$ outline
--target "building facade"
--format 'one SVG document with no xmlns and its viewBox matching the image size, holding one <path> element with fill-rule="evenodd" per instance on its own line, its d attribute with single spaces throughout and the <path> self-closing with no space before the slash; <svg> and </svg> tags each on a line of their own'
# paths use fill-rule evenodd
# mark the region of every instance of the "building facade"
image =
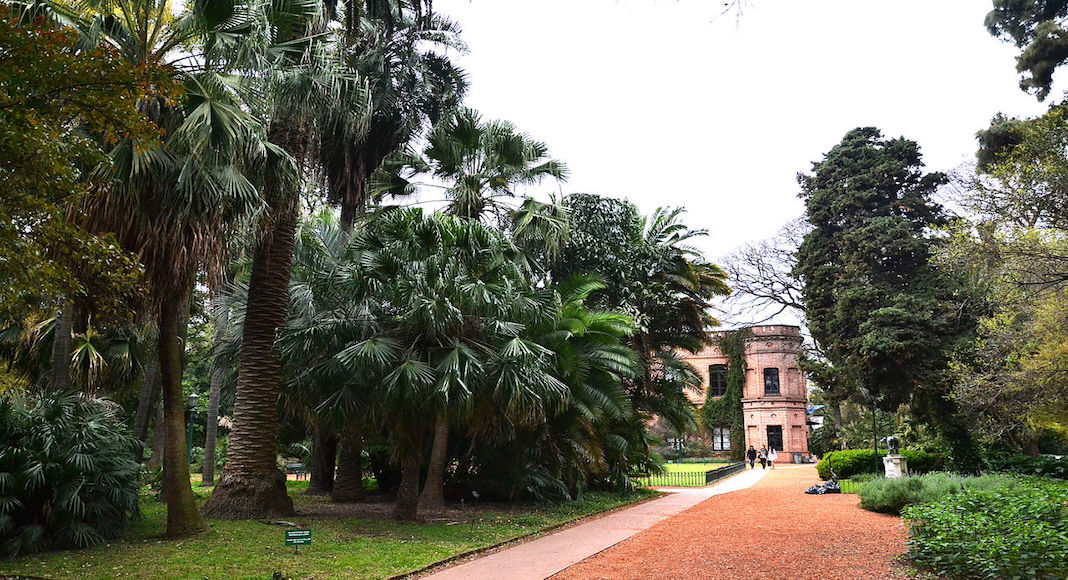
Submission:
<svg viewBox="0 0 1068 580">
<path fill-rule="evenodd" d="M 778 450 L 778 462 L 793 462 L 798 458 L 808 456 L 807 391 L 805 378 L 799 367 L 801 340 L 800 327 L 784 325 L 764 325 L 752 327 L 752 335 L 745 340 L 746 377 L 742 398 L 746 450 L 751 445 L 757 449 L 766 446 Z M 685 353 L 682 357 L 696 367 L 703 380 L 703 394 L 694 397 L 695 404 L 703 404 L 706 398 L 723 396 L 726 388 L 728 358 L 713 344 L 696 354 Z M 729 451 L 730 442 L 729 433 L 726 427 L 710 426 L 714 450 Z"/>
</svg>

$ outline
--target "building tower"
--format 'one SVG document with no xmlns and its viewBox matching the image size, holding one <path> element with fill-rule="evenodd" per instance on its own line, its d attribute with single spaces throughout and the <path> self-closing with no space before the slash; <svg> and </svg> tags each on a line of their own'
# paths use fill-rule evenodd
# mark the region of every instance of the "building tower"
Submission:
<svg viewBox="0 0 1068 580">
<path fill-rule="evenodd" d="M 796 458 L 808 456 L 807 395 L 806 381 L 798 365 L 802 340 L 799 327 L 786 325 L 766 325 L 751 327 L 752 335 L 745 340 L 746 378 L 741 401 L 744 415 L 745 439 L 746 448 L 751 445 L 758 449 L 765 445 L 779 452 L 778 462 L 794 462 Z M 696 367 L 704 382 L 704 394 L 694 402 L 701 405 L 707 397 L 721 396 L 725 393 L 728 360 L 714 344 L 693 355 L 685 354 L 681 357 Z M 714 450 L 725 451 L 730 449 L 729 430 L 725 427 L 710 426 Z"/>
</svg>

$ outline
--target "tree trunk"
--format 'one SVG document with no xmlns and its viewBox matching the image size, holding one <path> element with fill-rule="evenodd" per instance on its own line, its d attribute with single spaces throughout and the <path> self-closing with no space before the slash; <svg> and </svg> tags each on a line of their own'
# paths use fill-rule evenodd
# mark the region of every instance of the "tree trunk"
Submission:
<svg viewBox="0 0 1068 580">
<path fill-rule="evenodd" d="M 307 493 L 311 495 L 328 495 L 332 493 L 335 484 L 334 477 L 337 460 L 338 440 L 333 431 L 327 428 L 317 426 L 313 429 L 312 444 L 309 471 L 310 475 Z"/>
<path fill-rule="evenodd" d="M 255 519 L 295 515 L 293 504 L 287 494 L 285 475 L 277 468 L 278 441 L 276 432 L 281 375 L 281 366 L 275 344 L 276 332 L 284 323 L 287 315 L 289 278 L 291 273 L 298 208 L 298 190 L 284 184 L 282 176 L 269 175 L 263 189 L 268 208 L 265 225 L 255 247 L 249 286 L 235 403 L 234 422 L 225 470 L 204 510 L 209 516 L 226 519 Z M 299 128 L 284 120 L 275 119 L 269 132 L 269 140 L 282 146 L 299 162 L 305 158 L 307 138 Z"/>
<path fill-rule="evenodd" d="M 182 346 L 178 326 L 178 312 L 180 301 L 172 296 L 163 298 L 160 303 L 158 316 L 159 342 L 159 367 L 164 407 L 164 429 L 166 436 L 163 461 L 167 514 L 166 537 L 170 539 L 188 537 L 207 530 L 206 523 L 196 508 L 191 489 L 187 452 L 185 448 L 186 431 L 184 402 L 181 379 Z"/>
<path fill-rule="evenodd" d="M 337 476 L 332 494 L 332 501 L 336 503 L 345 503 L 363 501 L 366 496 L 363 485 L 363 462 L 362 458 L 363 448 L 363 438 L 360 430 L 348 429 L 340 439 L 340 455 L 338 461 Z"/>
<path fill-rule="evenodd" d="M 153 468 L 162 466 L 163 457 L 167 435 L 164 426 L 165 422 L 162 404 L 153 404 L 156 410 L 153 428 L 153 434 L 152 455 L 146 464 L 146 467 Z"/>
<path fill-rule="evenodd" d="M 444 476 L 447 465 L 448 453 L 447 455 L 449 426 L 447 416 L 439 417 L 435 425 L 430 457 L 428 465 L 427 478 L 418 502 L 418 509 L 429 512 L 443 511 L 445 505 L 444 490 Z"/>
<path fill-rule="evenodd" d="M 70 385 L 71 345 L 71 335 L 73 323 L 74 311 L 73 303 L 65 302 L 58 313 L 55 322 L 53 336 L 53 346 L 52 369 L 50 387 L 54 392 L 64 392 L 68 390 Z"/>
<path fill-rule="evenodd" d="M 147 441 L 148 431 L 152 411 L 156 406 L 157 397 L 160 391 L 158 349 L 149 349 L 148 360 L 143 375 L 143 382 L 132 427 L 132 435 L 143 444 L 135 450 L 135 461 L 140 464 L 144 459 L 144 445 Z"/>
<path fill-rule="evenodd" d="M 217 352 L 222 341 L 222 334 L 229 324 L 228 311 L 220 311 L 218 304 L 218 293 L 212 299 L 212 313 L 215 320 L 215 329 L 213 354 L 210 375 L 210 387 L 205 430 L 205 444 L 201 486 L 214 486 L 215 482 L 216 444 L 220 401 L 224 372 L 221 367 Z"/>
<path fill-rule="evenodd" d="M 402 461 L 402 478 L 398 489 L 393 516 L 396 520 L 409 521 L 418 520 L 418 511 L 419 488 L 421 465 L 421 450 L 412 453 Z"/>
</svg>

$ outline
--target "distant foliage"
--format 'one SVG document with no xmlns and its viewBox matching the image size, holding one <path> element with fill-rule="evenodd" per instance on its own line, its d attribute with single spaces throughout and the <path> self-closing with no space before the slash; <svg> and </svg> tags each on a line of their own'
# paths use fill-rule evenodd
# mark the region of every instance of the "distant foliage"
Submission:
<svg viewBox="0 0 1068 580">
<path fill-rule="evenodd" d="M 869 511 L 899 515 L 905 506 L 924 503 L 930 503 L 966 489 L 989 489 L 1014 486 L 1017 480 L 1011 476 L 999 474 L 970 477 L 941 472 L 937 472 L 924 475 L 890 479 L 881 477 L 869 479 L 860 486 L 859 493 L 861 507 Z"/>
<path fill-rule="evenodd" d="M 1033 458 L 1020 455 L 1007 459 L 992 461 L 990 467 L 994 470 L 1022 475 L 1043 477 L 1059 479 L 1068 479 L 1068 457 L 1063 457 L 1059 459 L 1052 457 L 1043 457 Z"/>
<path fill-rule="evenodd" d="M 856 449 L 853 450 L 834 451 L 826 454 L 817 465 L 819 476 L 824 479 L 829 479 L 831 467 L 839 478 L 847 478 L 857 474 L 870 473 L 883 473 L 883 464 L 881 458 L 887 454 L 882 449 L 877 457 L 871 449 Z M 944 456 L 920 451 L 902 450 L 900 454 L 905 457 L 910 471 L 924 473 L 941 469 L 945 460 Z"/>
<path fill-rule="evenodd" d="M 124 431 L 118 415 L 120 408 L 109 401 L 73 395 L 25 395 L 0 397 L 0 554 L 5 558 L 56 548 L 83 548 L 99 544 L 122 533 L 130 516 L 137 513 L 139 466 L 130 459 L 136 442 Z"/>
<path fill-rule="evenodd" d="M 837 429 L 832 421 L 826 420 L 822 426 L 814 430 L 809 437 L 808 443 L 809 451 L 817 457 L 821 457 L 837 448 L 835 441 L 838 436 Z"/>
<path fill-rule="evenodd" d="M 1061 579 L 1068 576 L 1068 485 L 1059 482 L 1035 480 L 1008 487 L 985 490 L 969 489 L 932 503 L 908 506 L 902 512 L 909 531 L 910 556 L 917 562 L 940 574 L 966 578 L 1024 578 Z"/>
</svg>

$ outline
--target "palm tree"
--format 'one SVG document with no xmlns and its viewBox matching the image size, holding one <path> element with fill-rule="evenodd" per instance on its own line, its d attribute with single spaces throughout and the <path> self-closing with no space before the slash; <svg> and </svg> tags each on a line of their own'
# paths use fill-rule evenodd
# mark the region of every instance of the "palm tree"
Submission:
<svg viewBox="0 0 1068 580">
<path fill-rule="evenodd" d="M 343 416 L 355 412 L 376 414 L 388 428 L 391 445 L 403 470 L 395 517 L 413 519 L 419 509 L 434 509 L 443 504 L 443 484 L 450 428 L 469 427 L 476 400 L 485 401 L 479 407 L 496 409 L 491 421 L 524 424 L 543 420 L 567 399 L 567 389 L 550 374 L 550 352 L 523 335 L 529 325 L 551 316 L 558 306 L 552 292 L 536 288 L 516 259 L 519 253 L 502 234 L 473 221 L 439 216 L 424 216 L 420 210 L 398 210 L 375 216 L 353 234 L 342 260 L 330 259 L 329 266 L 309 277 L 318 303 L 289 325 L 279 342 L 288 360 L 304 360 L 292 370 L 305 384 L 332 385 L 335 392 L 324 398 L 318 412 Z M 424 494 L 418 497 L 426 436 L 433 438 Z"/>
<path fill-rule="evenodd" d="M 181 384 L 182 346 L 180 339 L 182 311 L 198 268 L 216 268 L 226 221 L 259 205 L 254 186 L 243 174 L 240 162 L 256 152 L 256 124 L 244 113 L 233 80 L 219 64 L 225 61 L 218 52 L 244 33 L 246 20 L 235 8 L 206 10 L 194 3 L 176 15 L 171 13 L 170 3 L 163 0 L 88 0 L 74 4 L 51 4 L 54 13 L 79 26 L 85 42 L 107 42 L 134 65 L 167 65 L 185 90 L 181 102 L 174 102 L 166 92 L 142 103 L 143 112 L 166 131 L 166 140 L 159 144 L 120 140 L 110 151 L 112 165 L 99 171 L 100 194 L 90 199 L 84 211 L 91 230 L 115 232 L 122 246 L 138 256 L 146 271 L 158 339 L 158 365 L 164 404 L 164 472 L 167 507 L 167 537 L 184 537 L 207 529 L 195 506 L 189 482 L 187 458 L 182 443 L 185 439 L 184 401 Z"/>
<path fill-rule="evenodd" d="M 204 509 L 206 514 L 227 519 L 257 518 L 293 514 L 293 505 L 286 492 L 285 478 L 275 463 L 278 450 L 276 427 L 282 368 L 275 345 L 276 331 L 285 324 L 302 180 L 314 139 L 317 119 L 323 109 L 338 109 L 344 101 L 360 101 L 351 95 L 366 92 L 331 52 L 335 44 L 319 5 L 306 0 L 273 3 L 265 7 L 261 59 L 253 63 L 253 70 L 269 71 L 262 92 L 268 99 L 267 139 L 271 145 L 267 162 L 263 167 L 261 194 L 266 208 L 258 224 L 244 320 L 232 432 L 225 471 Z"/>
<path fill-rule="evenodd" d="M 350 232 L 355 217 L 363 211 L 373 196 L 368 189 L 368 180 L 384 161 L 426 128 L 437 123 L 458 105 L 468 87 L 464 75 L 447 57 L 448 49 L 464 50 L 457 25 L 433 12 L 428 0 L 360 0 L 345 3 L 344 25 L 347 63 L 368 83 L 371 113 L 366 128 L 352 125 L 344 111 L 326 110 L 316 152 L 329 202 L 341 206 L 341 228 Z M 354 102 L 362 113 L 368 105 Z"/>
<path fill-rule="evenodd" d="M 512 210 L 504 205 L 504 200 L 516 196 L 515 186 L 537 184 L 547 177 L 565 181 L 568 172 L 564 164 L 549 157 L 547 145 L 519 131 L 508 121 L 483 121 L 479 113 L 469 108 L 462 108 L 451 115 L 431 132 L 424 154 L 430 163 L 433 175 L 448 183 L 447 195 L 450 200 L 448 212 L 469 219 L 481 219 L 492 212 L 501 224 L 507 223 Z"/>
</svg>

